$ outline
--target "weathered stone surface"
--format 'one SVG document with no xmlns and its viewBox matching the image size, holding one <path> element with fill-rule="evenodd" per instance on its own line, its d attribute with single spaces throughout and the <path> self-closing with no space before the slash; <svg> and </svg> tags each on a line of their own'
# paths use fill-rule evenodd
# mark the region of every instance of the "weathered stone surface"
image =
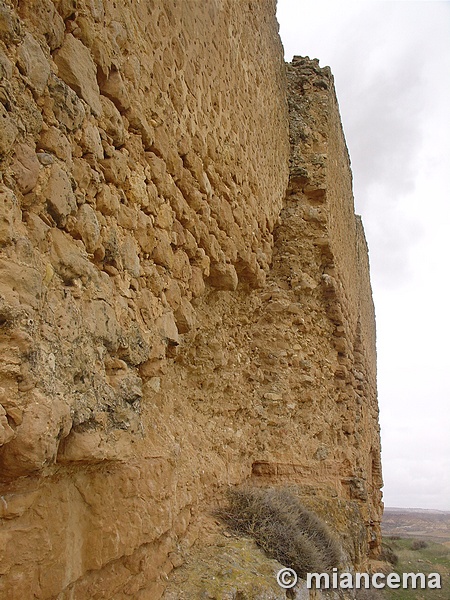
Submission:
<svg viewBox="0 0 450 600">
<path fill-rule="evenodd" d="M 208 281 L 212 286 L 220 290 L 235 290 L 238 283 L 238 277 L 235 269 L 233 265 L 220 263 L 213 263 L 211 266 Z"/>
<path fill-rule="evenodd" d="M 18 64 L 19 68 L 28 79 L 36 93 L 42 94 L 47 84 L 48 79 L 50 75 L 50 67 L 48 61 L 43 52 L 38 42 L 27 32 L 18 50 Z"/>
<path fill-rule="evenodd" d="M 42 278 L 40 273 L 35 267 L 24 264 L 17 260 L 8 259 L 4 256 L 0 256 L 0 269 L 2 273 L 2 277 L 0 281 L 0 291 L 3 300 L 12 305 L 16 305 L 26 307 L 38 308 L 41 301 L 42 289 Z"/>
<path fill-rule="evenodd" d="M 61 160 L 67 163 L 71 163 L 72 155 L 72 151 L 70 143 L 68 139 L 61 130 L 54 126 L 43 130 L 36 148 L 52 153 Z"/>
<path fill-rule="evenodd" d="M 214 3 L 178 2 L 104 2 L 100 0 L 30 0 L 0 4 L 0 99 L 0 444 L 0 596 L 10 599 L 161 598 L 175 569 L 169 592 L 192 599 L 183 577 L 183 562 L 206 560 L 210 570 L 234 558 L 241 564 L 257 561 L 259 572 L 237 578 L 225 593 L 242 593 L 279 594 L 268 559 L 236 541 L 244 552 L 220 557 L 207 538 L 218 524 L 203 522 L 229 486 L 245 482 L 257 485 L 289 484 L 309 507 L 327 517 L 342 537 L 348 563 L 365 570 L 368 555 L 378 553 L 381 473 L 377 420 L 373 310 L 363 229 L 353 213 L 350 170 L 330 74 L 314 61 L 297 58 L 285 74 L 273 2 Z M 291 86 L 292 171 L 288 190 L 289 141 L 286 86 Z"/>
<path fill-rule="evenodd" d="M 100 226 L 95 212 L 89 204 L 83 204 L 78 211 L 76 218 L 76 224 L 74 230 L 82 240 L 88 252 L 94 252 L 95 248 L 97 247 L 100 236 Z"/>
<path fill-rule="evenodd" d="M 40 165 L 33 147 L 25 144 L 18 144 L 16 147 L 12 168 L 13 173 L 15 177 L 20 191 L 25 194 L 31 191 L 35 187 L 39 175 Z"/>
<path fill-rule="evenodd" d="M 0 405 L 0 446 L 4 445 L 13 439 L 15 435 L 15 432 L 8 423 L 7 414 L 3 406 Z"/>
<path fill-rule="evenodd" d="M 189 301 L 182 297 L 180 305 L 176 310 L 174 314 L 178 331 L 181 335 L 189 332 L 194 326 L 195 322 L 195 313 L 193 308 Z"/>
<path fill-rule="evenodd" d="M 0 50 L 0 77 L 6 79 L 11 79 L 13 70 L 13 64 L 1 48 Z"/>
<path fill-rule="evenodd" d="M 99 299 L 86 303 L 83 309 L 83 313 L 87 329 L 88 329 L 96 340 L 100 340 L 111 353 L 117 352 L 119 345 L 122 332 L 114 310 L 106 300 Z"/>
<path fill-rule="evenodd" d="M 155 247 L 156 242 L 155 237 L 155 233 L 153 225 L 153 220 L 147 215 L 141 211 L 137 215 L 136 229 L 135 236 L 137 241 L 143 252 L 151 254 Z"/>
<path fill-rule="evenodd" d="M 107 185 L 102 187 L 100 191 L 96 197 L 96 205 L 98 210 L 105 215 L 112 216 L 117 215 L 119 211 L 120 207 L 120 198 L 116 190 Z"/>
<path fill-rule="evenodd" d="M 157 319 L 156 324 L 157 331 L 161 335 L 163 339 L 168 341 L 170 343 L 179 344 L 179 334 L 178 330 L 173 313 L 169 312 L 170 313 L 166 313 Z"/>
<path fill-rule="evenodd" d="M 4 186 L 0 186 L 0 245 L 5 245 L 10 243 L 14 240 L 16 229 L 21 221 L 21 213 L 18 200 L 14 193 Z"/>
<path fill-rule="evenodd" d="M 189 282 L 189 286 L 194 297 L 201 297 L 205 290 L 205 283 L 202 271 L 199 267 L 193 266 L 192 271 L 191 278 Z"/>
<path fill-rule="evenodd" d="M 47 202 L 48 211 L 58 225 L 64 225 L 67 217 L 75 212 L 76 208 L 75 196 L 72 189 L 71 183 L 65 171 L 57 164 L 53 164 L 50 168 L 50 174 L 46 185 L 43 191 L 43 195 Z"/>
<path fill-rule="evenodd" d="M 83 149 L 83 154 L 87 154 L 92 155 L 95 159 L 100 159 L 104 158 L 104 153 L 101 139 L 100 132 L 96 125 L 89 120 L 84 126 L 82 130 L 82 134 L 80 142 L 80 145 Z"/>
<path fill-rule="evenodd" d="M 103 432 L 95 431 L 78 432 L 74 431 L 62 442 L 58 455 L 58 463 L 64 464 L 71 463 L 87 463 L 91 464 L 100 463 L 104 461 L 124 461 L 130 458 L 130 449 L 126 433 L 117 431 L 112 438 Z"/>
<path fill-rule="evenodd" d="M 32 25 L 45 39 L 51 50 L 53 50 L 61 46 L 64 36 L 65 26 L 63 20 L 56 10 L 54 3 L 50 0 L 30 0 L 25 3 L 21 3 L 19 10 L 20 17 Z"/>
<path fill-rule="evenodd" d="M 278 584 L 276 580 L 276 573 L 283 568 L 281 564 L 274 560 L 268 560 L 260 549 L 249 539 L 228 538 L 222 535 L 207 541 L 204 548 L 194 551 L 190 562 L 175 571 L 176 575 L 170 582 L 163 596 L 163 600 L 189 600 L 195 598 L 209 597 L 225 599 L 233 599 L 240 598 L 251 600 L 286 600 L 286 592 Z M 303 600 L 309 600 L 309 595 L 297 597 Z M 175 561 L 175 557 L 171 557 L 171 561 Z M 208 576 L 204 577 L 207 570 Z"/>
<path fill-rule="evenodd" d="M 134 238 L 128 235 L 125 238 L 121 248 L 122 262 L 125 269 L 134 277 L 138 277 L 140 274 L 140 263 L 138 253 L 138 247 L 137 243 Z"/>
<path fill-rule="evenodd" d="M 18 133 L 17 127 L 13 120 L 6 110 L 2 104 L 0 104 L 0 156 L 6 155 L 11 149 Z"/>
<path fill-rule="evenodd" d="M 12 9 L 3 2 L 0 6 L 0 38 L 7 43 L 10 42 L 16 42 L 20 39 L 21 33 L 21 29 L 20 22 L 18 16 L 14 13 Z"/>
<path fill-rule="evenodd" d="M 113 69 L 106 78 L 100 81 L 100 88 L 103 95 L 110 99 L 121 113 L 125 112 L 130 106 L 130 101 L 126 86 L 119 71 Z"/>
<path fill-rule="evenodd" d="M 114 146 L 118 147 L 122 146 L 125 140 L 125 129 L 121 115 L 112 101 L 108 98 L 102 95 L 100 99 L 102 106 L 102 116 L 99 122 L 100 125 L 112 139 Z"/>
<path fill-rule="evenodd" d="M 129 173 L 127 156 L 123 153 L 119 151 L 114 151 L 111 157 L 100 160 L 101 167 L 106 181 L 120 187 L 124 185 Z"/>
<path fill-rule="evenodd" d="M 53 111 L 56 118 L 60 124 L 64 126 L 69 131 L 74 131 L 80 127 L 85 115 L 85 111 L 82 103 L 76 93 L 60 79 L 54 75 L 51 75 L 48 82 L 50 94 L 53 100 Z"/>
<path fill-rule="evenodd" d="M 58 229 L 52 227 L 50 234 L 52 242 L 51 259 L 54 268 L 65 282 L 70 284 L 76 279 L 80 279 L 85 280 L 97 277 L 97 273 L 81 249 L 69 236 Z"/>
<path fill-rule="evenodd" d="M 152 253 L 152 258 L 155 263 L 164 267 L 170 270 L 173 266 L 174 257 L 169 234 L 165 230 L 157 229 L 155 231 L 155 237 L 156 239 L 154 249 Z"/>
<path fill-rule="evenodd" d="M 68 435 L 71 426 L 70 407 L 63 401 L 57 402 L 51 402 L 37 391 L 33 391 L 24 412 L 22 422 L 17 428 L 14 437 L 0 449 L 0 464 L 3 477 L 12 478 L 20 477 L 40 470 L 46 465 L 55 463 L 59 440 Z"/>
<path fill-rule="evenodd" d="M 66 34 L 62 47 L 55 53 L 54 60 L 58 67 L 58 75 L 68 85 L 82 98 L 86 101 L 96 116 L 100 116 L 102 112 L 102 107 L 99 96 L 100 94 L 96 78 L 96 68 L 89 50 L 78 40 L 70 34 Z"/>
<path fill-rule="evenodd" d="M 91 167 L 87 159 L 75 158 L 73 162 L 73 167 L 72 174 L 76 184 L 77 203 L 81 203 L 80 196 L 84 199 L 87 198 L 93 200 L 97 194 L 102 192 L 103 186 L 103 179 L 100 173 Z"/>
</svg>

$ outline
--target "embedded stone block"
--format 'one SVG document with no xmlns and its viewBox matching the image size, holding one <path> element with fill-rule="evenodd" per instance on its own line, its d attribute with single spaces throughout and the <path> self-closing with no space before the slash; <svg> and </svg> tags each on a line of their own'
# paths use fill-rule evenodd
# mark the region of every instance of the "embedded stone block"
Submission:
<svg viewBox="0 0 450 600">
<path fill-rule="evenodd" d="M 96 74 L 96 67 L 88 48 L 71 34 L 66 34 L 62 46 L 55 54 L 54 58 L 55 62 L 58 67 L 58 76 L 68 85 L 90 106 L 94 115 L 99 116 L 102 114 L 102 105 L 100 99 L 100 92 L 97 81 Z"/>
</svg>

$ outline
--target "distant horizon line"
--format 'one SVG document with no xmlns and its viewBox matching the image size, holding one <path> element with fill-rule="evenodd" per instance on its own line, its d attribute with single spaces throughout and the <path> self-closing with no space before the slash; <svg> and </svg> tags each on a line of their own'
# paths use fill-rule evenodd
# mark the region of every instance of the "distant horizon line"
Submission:
<svg viewBox="0 0 450 600">
<path fill-rule="evenodd" d="M 438 509 L 430 508 L 408 507 L 401 507 L 385 506 L 384 511 L 388 510 L 395 511 L 419 512 L 450 513 L 450 509 Z"/>
</svg>

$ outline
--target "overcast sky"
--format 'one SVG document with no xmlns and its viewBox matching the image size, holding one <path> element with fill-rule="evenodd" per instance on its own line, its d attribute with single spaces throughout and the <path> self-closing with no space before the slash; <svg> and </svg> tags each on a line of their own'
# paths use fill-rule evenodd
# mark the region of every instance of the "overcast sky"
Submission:
<svg viewBox="0 0 450 600">
<path fill-rule="evenodd" d="M 450 509 L 450 282 L 449 262 L 450 242 L 450 6 L 449 1 L 369 0 L 340 1 L 306 0 L 278 0 L 278 17 L 286 61 L 297 55 L 319 58 L 321 66 L 329 65 L 334 75 L 343 124 L 352 163 L 356 212 L 362 216 L 368 242 L 377 322 L 378 380 L 382 442 L 385 506 Z"/>
</svg>

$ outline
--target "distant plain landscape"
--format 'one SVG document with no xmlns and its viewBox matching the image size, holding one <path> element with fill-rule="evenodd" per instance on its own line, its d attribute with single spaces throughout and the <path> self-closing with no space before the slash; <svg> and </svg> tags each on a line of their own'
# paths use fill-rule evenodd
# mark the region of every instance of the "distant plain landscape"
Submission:
<svg viewBox="0 0 450 600">
<path fill-rule="evenodd" d="M 409 590 L 385 590 L 385 600 L 450 600 L 450 512 L 444 511 L 417 509 L 385 508 L 382 525 L 382 529 L 385 551 L 397 557 L 397 562 L 393 568 L 397 573 L 412 572 L 421 572 L 425 574 L 437 571 L 441 575 L 442 589 Z"/>
</svg>

